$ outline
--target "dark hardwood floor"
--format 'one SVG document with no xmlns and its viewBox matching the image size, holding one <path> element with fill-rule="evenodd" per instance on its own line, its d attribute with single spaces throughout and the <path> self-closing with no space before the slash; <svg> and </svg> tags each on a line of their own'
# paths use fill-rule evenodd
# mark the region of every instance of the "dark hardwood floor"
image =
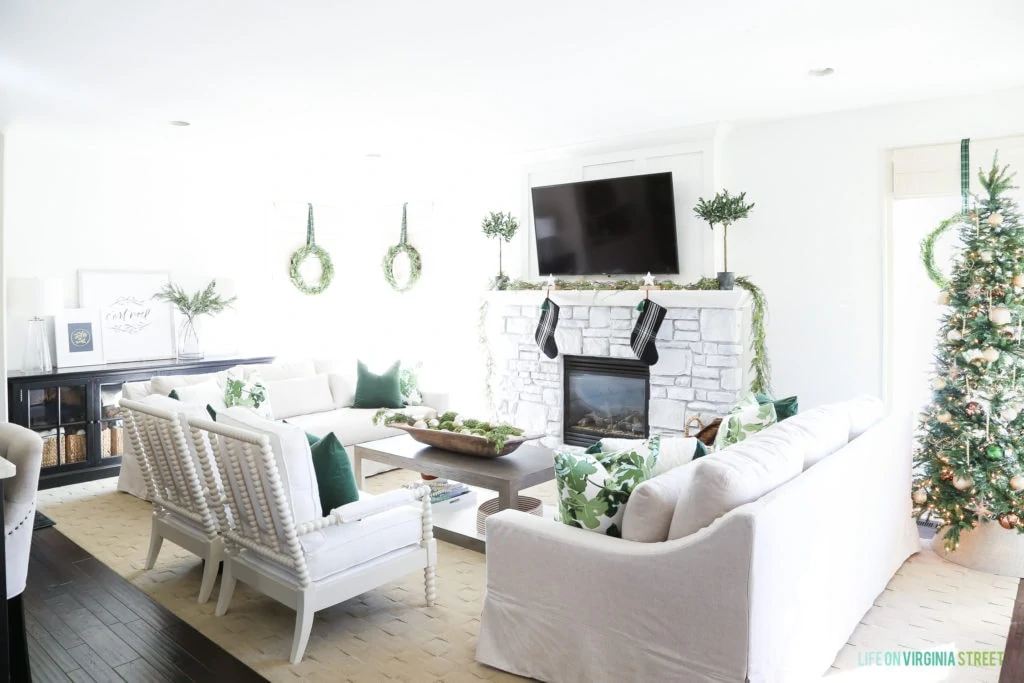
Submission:
<svg viewBox="0 0 1024 683">
<path fill-rule="evenodd" d="M 68 539 L 54 527 L 35 531 L 31 552 L 28 583 L 24 596 L 31 668 L 34 683 L 65 682 L 187 682 L 228 681 L 235 683 L 266 680 L 260 676 Z"/>
</svg>

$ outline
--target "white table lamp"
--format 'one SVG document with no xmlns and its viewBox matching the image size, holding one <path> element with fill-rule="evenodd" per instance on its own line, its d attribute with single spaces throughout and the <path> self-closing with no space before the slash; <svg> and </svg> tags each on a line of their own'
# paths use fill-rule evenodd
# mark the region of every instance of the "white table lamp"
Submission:
<svg viewBox="0 0 1024 683">
<path fill-rule="evenodd" d="M 25 371 L 34 372 L 49 372 L 53 367 L 48 338 L 48 333 L 45 317 L 54 315 L 63 309 L 63 282 L 58 278 L 9 278 L 7 284 L 7 304 L 10 311 L 29 316 L 26 341 L 22 366 Z"/>
</svg>

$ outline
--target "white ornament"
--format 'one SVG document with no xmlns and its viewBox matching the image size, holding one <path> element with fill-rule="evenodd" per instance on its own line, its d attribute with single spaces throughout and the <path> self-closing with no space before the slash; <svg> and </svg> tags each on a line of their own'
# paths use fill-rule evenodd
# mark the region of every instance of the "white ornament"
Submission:
<svg viewBox="0 0 1024 683">
<path fill-rule="evenodd" d="M 1009 484 L 1012 489 L 1016 491 L 1024 490 L 1024 476 L 1016 475 L 1010 479 Z"/>
<path fill-rule="evenodd" d="M 918 489 L 913 492 L 912 497 L 914 503 L 920 505 L 924 504 L 927 500 L 927 493 L 922 489 Z"/>
<path fill-rule="evenodd" d="M 951 329 L 947 334 L 946 337 L 948 341 L 953 342 L 958 341 L 962 339 L 962 335 L 960 331 L 955 329 Z"/>
<path fill-rule="evenodd" d="M 427 421 L 427 425 L 432 428 L 437 428 L 440 424 L 438 419 L 434 418 L 431 418 L 431 419 Z"/>
<path fill-rule="evenodd" d="M 411 425 L 415 428 L 424 429 L 428 427 L 427 423 L 423 420 L 419 420 L 415 422 Z"/>
<path fill-rule="evenodd" d="M 649 271 L 646 276 L 643 277 L 643 282 L 645 287 L 650 287 L 654 286 L 655 282 L 655 278 Z"/>
<path fill-rule="evenodd" d="M 979 254 L 980 259 L 982 262 L 989 263 L 993 261 L 994 255 L 992 251 L 986 250 L 982 250 Z"/>
<path fill-rule="evenodd" d="M 987 222 L 988 224 L 993 227 L 1001 225 L 1003 222 L 1003 217 L 1000 213 L 996 212 L 989 215 Z"/>
<path fill-rule="evenodd" d="M 950 295 L 948 291 L 941 291 L 938 296 L 937 303 L 941 305 L 950 305 Z"/>
<path fill-rule="evenodd" d="M 461 418 L 457 416 L 453 418 L 452 423 L 454 427 L 461 427 L 463 426 L 463 422 Z"/>
<path fill-rule="evenodd" d="M 994 363 L 998 360 L 1000 356 L 1000 352 L 996 349 L 992 347 L 986 347 L 982 353 L 982 356 L 984 360 L 990 363 Z"/>
<path fill-rule="evenodd" d="M 969 349 L 964 351 L 962 355 L 969 362 L 975 362 L 984 360 L 984 355 L 982 351 L 977 349 Z"/>
<path fill-rule="evenodd" d="M 1000 414 L 1001 419 L 1007 422 L 1012 422 L 1017 419 L 1019 415 L 1019 411 L 1015 408 L 1011 407 L 1007 407 L 1002 410 Z"/>
<path fill-rule="evenodd" d="M 472 433 L 471 429 L 466 428 L 459 430 L 460 435 L 461 434 L 467 435 L 471 435 Z"/>
<path fill-rule="evenodd" d="M 948 411 L 944 411 L 937 414 L 936 417 L 937 421 L 944 424 L 951 422 L 952 416 Z"/>
<path fill-rule="evenodd" d="M 995 306 L 990 308 L 988 318 L 994 324 L 998 326 L 1003 326 L 1012 323 L 1012 315 L 1010 310 L 1004 306 Z"/>
<path fill-rule="evenodd" d="M 938 377 L 932 381 L 931 385 L 934 390 L 940 391 L 946 388 L 947 384 L 946 379 Z"/>
<path fill-rule="evenodd" d="M 964 491 L 972 488 L 974 484 L 973 479 L 958 474 L 953 480 L 953 485 L 957 490 Z"/>
</svg>

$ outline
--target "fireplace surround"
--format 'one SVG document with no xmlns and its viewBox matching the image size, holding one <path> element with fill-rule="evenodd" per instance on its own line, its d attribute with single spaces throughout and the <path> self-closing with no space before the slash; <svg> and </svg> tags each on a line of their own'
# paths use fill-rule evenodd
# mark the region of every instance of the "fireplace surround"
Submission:
<svg viewBox="0 0 1024 683">
<path fill-rule="evenodd" d="M 535 433 L 546 434 L 545 444 L 551 447 L 566 442 L 566 409 L 565 364 L 577 357 L 639 363 L 628 342 L 637 318 L 636 303 L 645 294 L 634 291 L 578 291 L 552 290 L 549 295 L 560 307 L 560 318 L 554 335 L 559 354 L 551 360 L 539 351 L 534 338 L 544 291 L 502 291 L 488 293 L 484 331 L 493 363 L 490 384 L 496 418 Z M 728 412 L 749 386 L 750 296 L 744 291 L 651 291 L 650 297 L 668 310 L 656 338 L 659 361 L 648 367 L 647 434 L 682 434 L 690 417 L 699 416 L 705 423 Z M 577 444 L 589 444 L 601 436 L 589 434 Z"/>
<path fill-rule="evenodd" d="M 648 408 L 650 397 L 650 367 L 639 360 L 580 356 L 564 356 L 563 361 L 562 439 L 565 444 L 588 446 L 603 437 L 626 438 L 646 438 L 649 434 Z"/>
</svg>

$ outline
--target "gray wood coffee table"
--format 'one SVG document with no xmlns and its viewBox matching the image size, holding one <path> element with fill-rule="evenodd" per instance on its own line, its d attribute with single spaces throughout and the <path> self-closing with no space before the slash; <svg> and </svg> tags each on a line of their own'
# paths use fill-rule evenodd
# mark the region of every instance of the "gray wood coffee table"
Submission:
<svg viewBox="0 0 1024 683">
<path fill-rule="evenodd" d="M 364 459 L 497 491 L 500 510 L 517 507 L 519 491 L 554 479 L 553 452 L 543 447 L 525 444 L 512 453 L 501 458 L 485 458 L 457 453 L 421 444 L 408 435 L 405 434 L 355 445 L 353 451 L 354 474 L 359 488 L 364 489 L 363 464 Z M 436 538 L 481 552 L 485 552 L 485 538 L 476 533 L 476 507 L 484 500 L 478 500 L 477 504 L 448 510 L 442 504 L 434 507 L 434 530 Z"/>
</svg>

